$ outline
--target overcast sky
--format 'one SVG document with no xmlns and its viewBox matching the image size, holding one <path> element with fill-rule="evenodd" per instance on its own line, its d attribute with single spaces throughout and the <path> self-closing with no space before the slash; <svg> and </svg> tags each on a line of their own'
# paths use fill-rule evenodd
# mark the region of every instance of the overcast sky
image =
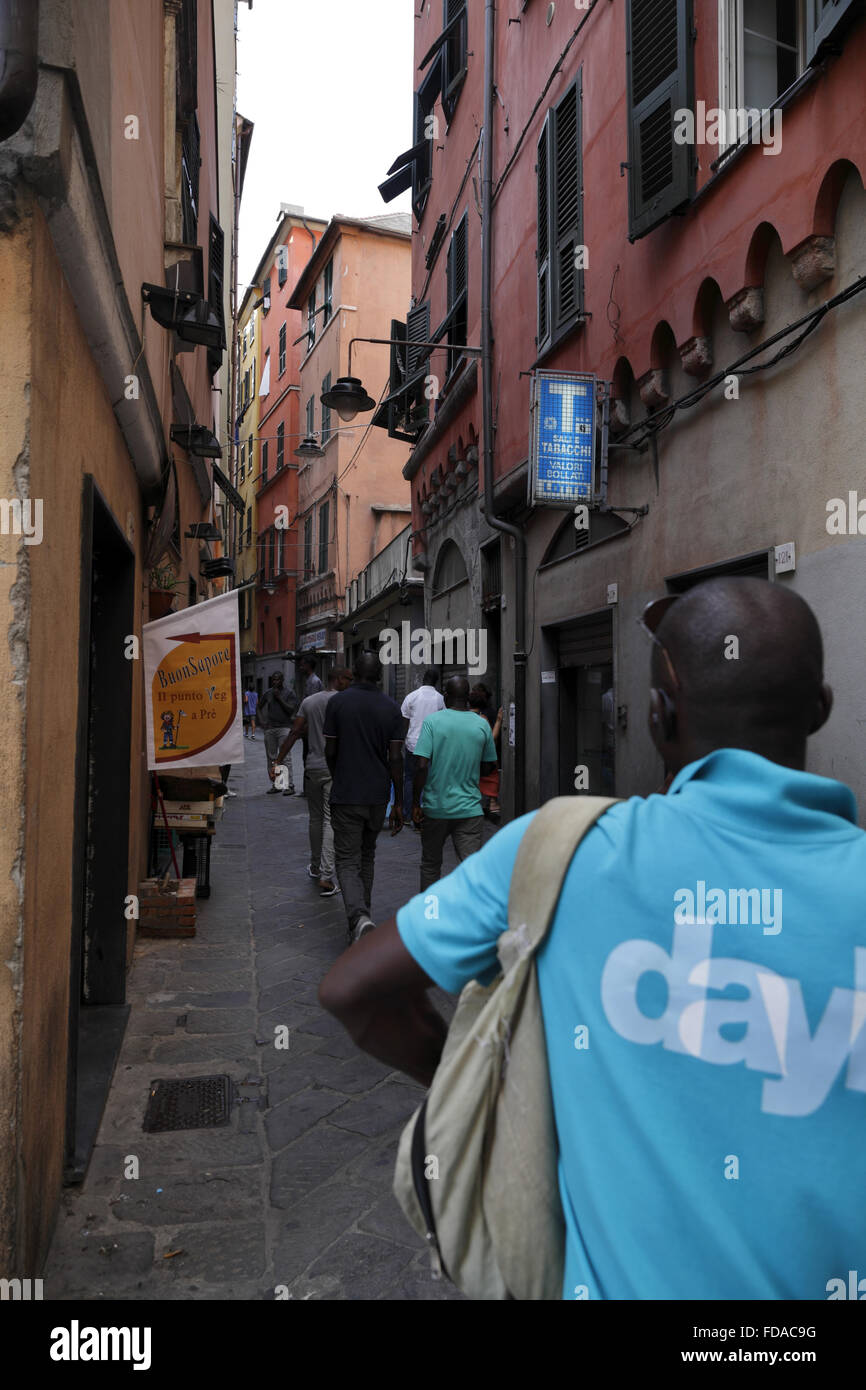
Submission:
<svg viewBox="0 0 866 1390">
<path fill-rule="evenodd" d="M 338 211 L 359 217 L 410 209 L 408 192 L 386 205 L 377 191 L 395 157 L 412 144 L 413 0 L 311 0 L 254 0 L 252 11 L 243 3 L 238 6 L 238 112 L 255 122 L 241 205 L 239 259 L 240 299 L 275 228 L 281 202 L 303 205 L 306 215 L 326 219 Z"/>
</svg>

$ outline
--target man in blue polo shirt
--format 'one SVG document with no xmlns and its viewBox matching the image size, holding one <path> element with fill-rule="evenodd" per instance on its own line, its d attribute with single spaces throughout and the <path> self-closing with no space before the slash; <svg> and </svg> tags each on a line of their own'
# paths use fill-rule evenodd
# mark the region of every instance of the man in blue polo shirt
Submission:
<svg viewBox="0 0 866 1390">
<path fill-rule="evenodd" d="M 866 836 L 857 826 L 854 796 L 842 783 L 804 772 L 807 737 L 822 727 L 831 710 L 818 625 L 805 602 L 784 586 L 751 579 L 720 579 L 654 605 L 646 623 L 654 637 L 649 727 L 668 774 L 667 794 L 621 801 L 583 839 L 568 869 L 556 916 L 536 960 L 560 1153 L 560 1186 L 567 1229 L 565 1299 L 821 1299 L 851 1296 L 849 1271 L 866 1272 L 866 929 L 863 906 Z M 431 982 L 455 992 L 473 977 L 487 983 L 497 974 L 496 940 L 505 927 L 510 876 L 529 815 L 502 829 L 487 845 L 434 887 L 438 915 L 430 921 L 423 896 L 412 900 L 372 938 L 340 958 L 321 986 L 320 998 L 366 1050 L 429 1084 L 446 1031 L 426 995 Z"/>
</svg>

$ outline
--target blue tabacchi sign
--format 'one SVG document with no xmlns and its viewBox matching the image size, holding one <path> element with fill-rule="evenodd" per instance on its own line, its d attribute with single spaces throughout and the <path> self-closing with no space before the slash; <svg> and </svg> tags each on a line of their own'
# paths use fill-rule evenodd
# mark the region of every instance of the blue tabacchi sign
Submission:
<svg viewBox="0 0 866 1390">
<path fill-rule="evenodd" d="M 592 501 L 595 446 L 596 378 L 590 374 L 537 372 L 533 381 L 531 437 L 531 504 L 567 507 L 575 503 Z"/>
</svg>

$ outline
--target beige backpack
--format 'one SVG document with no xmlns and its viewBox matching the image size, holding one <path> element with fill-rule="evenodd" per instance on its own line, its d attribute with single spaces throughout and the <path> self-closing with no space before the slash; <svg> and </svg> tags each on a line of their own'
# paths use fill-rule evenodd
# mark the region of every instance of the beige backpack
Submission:
<svg viewBox="0 0 866 1390">
<path fill-rule="evenodd" d="M 534 957 L 552 922 L 566 873 L 579 842 L 614 799 L 598 797 L 560 797 L 549 802 L 536 814 L 520 844 L 510 886 L 507 929 L 497 943 L 502 972 L 489 987 L 471 981 L 462 991 L 438 1068 L 426 1099 L 401 1134 L 393 1190 L 411 1224 L 430 1245 L 435 1278 L 442 1272 L 468 1297 L 481 1300 L 508 1299 L 561 1300 L 565 1235 L 557 1172 L 558 1150 Z"/>
</svg>

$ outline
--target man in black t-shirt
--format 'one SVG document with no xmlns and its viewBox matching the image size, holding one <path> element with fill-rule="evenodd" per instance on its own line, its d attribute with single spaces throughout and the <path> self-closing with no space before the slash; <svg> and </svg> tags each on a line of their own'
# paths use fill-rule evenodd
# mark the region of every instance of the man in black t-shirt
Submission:
<svg viewBox="0 0 866 1390">
<path fill-rule="evenodd" d="M 384 821 L 392 781 L 397 789 L 402 787 L 403 768 L 402 749 L 406 723 L 397 704 L 377 688 L 382 668 L 377 654 L 364 651 L 354 665 L 354 685 L 329 700 L 324 721 L 325 755 L 332 777 L 330 807 L 334 841 L 336 870 L 346 910 L 350 939 L 355 941 L 375 927 L 370 915 L 376 840 Z M 392 835 L 398 834 L 404 824 L 398 794 L 390 819 Z"/>
</svg>

